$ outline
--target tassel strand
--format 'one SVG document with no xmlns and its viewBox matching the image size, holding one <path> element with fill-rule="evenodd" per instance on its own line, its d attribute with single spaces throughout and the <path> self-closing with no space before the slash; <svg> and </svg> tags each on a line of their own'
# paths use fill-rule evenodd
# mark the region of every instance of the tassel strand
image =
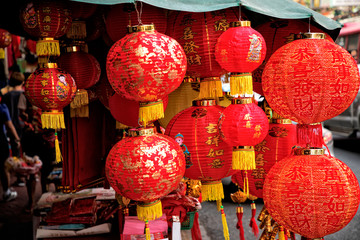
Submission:
<svg viewBox="0 0 360 240">
<path fill-rule="evenodd" d="M 228 224 L 227 226 L 226 216 L 224 212 L 223 206 L 221 206 L 221 213 L 222 221 L 223 229 L 224 239 L 226 240 L 230 240 L 229 233 Z"/>
</svg>

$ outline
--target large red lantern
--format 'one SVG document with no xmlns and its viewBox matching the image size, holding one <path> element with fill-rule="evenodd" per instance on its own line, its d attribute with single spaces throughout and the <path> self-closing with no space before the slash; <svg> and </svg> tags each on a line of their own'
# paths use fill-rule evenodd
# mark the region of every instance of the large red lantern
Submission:
<svg viewBox="0 0 360 240">
<path fill-rule="evenodd" d="M 231 95 L 236 95 L 253 94 L 252 89 L 252 76 L 251 72 L 261 65 L 261 64 L 265 58 L 266 52 L 266 45 L 264 39 L 260 33 L 250 27 L 250 21 L 242 21 L 238 22 L 233 22 L 231 27 L 219 37 L 216 45 L 215 54 L 216 59 L 221 67 L 232 73 L 230 80 L 230 89 Z"/>
<path fill-rule="evenodd" d="M 246 170 L 251 170 L 256 168 L 254 146 L 264 140 L 268 132 L 269 126 L 268 119 L 263 110 L 254 103 L 252 98 L 236 98 L 232 100 L 232 104 L 227 107 L 223 112 L 219 123 L 219 127 L 223 140 L 233 147 L 233 166 L 232 164 L 233 169 Z"/>
<path fill-rule="evenodd" d="M 224 75 L 228 71 L 221 67 L 215 59 L 215 47 L 218 37 L 230 27 L 230 23 L 238 20 L 237 12 L 238 14 L 238 9 L 232 8 L 222 10 L 202 13 L 188 12 L 173 12 L 169 18 L 169 30 L 167 34 L 177 40 L 182 46 L 186 54 L 188 67 L 187 68 L 187 76 L 200 78 L 200 91 L 199 98 L 202 99 L 206 98 L 223 97 L 223 92 L 221 86 L 220 76 Z"/>
<path fill-rule="evenodd" d="M 165 33 L 167 25 L 166 16 L 164 9 L 153 6 L 147 4 L 141 3 L 141 6 L 137 6 L 133 4 L 120 4 L 112 6 L 106 17 L 106 29 L 109 36 L 114 43 L 124 37 L 127 33 L 127 26 L 131 26 L 139 24 L 150 24 L 154 24 L 158 32 Z M 137 11 L 141 11 L 141 15 L 139 16 L 138 15 Z M 141 23 L 139 21 L 139 17 L 141 18 Z"/>
<path fill-rule="evenodd" d="M 140 220 L 152 220 L 162 216 L 162 210 L 160 198 L 166 195 L 176 189 L 184 174 L 185 170 L 185 162 L 184 155 L 180 147 L 174 140 L 167 136 L 156 133 L 155 128 L 143 128 L 141 129 L 133 129 L 129 130 L 129 137 L 125 137 L 112 148 L 107 158 L 106 165 L 106 176 L 110 184 L 118 194 L 138 202 L 137 215 Z"/>
<path fill-rule="evenodd" d="M 311 239 L 320 238 L 340 230 L 349 223 L 356 213 L 358 208 L 360 195 L 359 190 L 359 184 L 354 174 L 349 167 L 339 160 L 328 155 L 324 155 L 324 149 L 295 149 L 295 155 L 290 156 L 275 164 L 267 175 L 264 185 L 263 197 L 265 205 L 271 216 L 274 220 L 285 228 L 289 230 Z"/>
<path fill-rule="evenodd" d="M 291 154 L 292 149 L 296 144 L 296 125 L 292 124 L 291 120 L 287 119 L 271 119 L 271 123 L 269 125 L 269 130 L 268 134 L 262 142 L 254 146 L 255 151 L 255 155 L 256 169 L 247 171 L 238 172 L 232 176 L 232 181 L 238 185 L 239 187 L 243 188 L 244 184 L 244 180 L 248 179 L 248 183 L 249 193 L 259 198 L 263 198 L 263 186 L 265 178 L 268 173 L 274 164 Z M 246 188 L 242 190 L 246 192 Z"/>
<path fill-rule="evenodd" d="M 110 83 L 115 91 L 119 94 L 130 100 L 134 100 L 140 102 L 140 111 L 139 113 L 140 121 L 146 125 L 146 123 L 163 117 L 163 108 L 161 99 L 176 89 L 181 83 L 185 75 L 186 67 L 186 57 L 184 52 L 180 45 L 173 39 L 156 31 L 153 25 L 141 25 L 130 29 L 134 32 L 126 36 L 114 44 L 110 50 L 107 57 L 107 75 Z"/>
<path fill-rule="evenodd" d="M 186 168 L 185 177 L 202 181 L 202 199 L 206 201 L 221 200 L 224 196 L 221 179 L 234 173 L 231 169 L 231 146 L 222 141 L 217 127 L 217 123 L 221 113 L 224 108 L 216 105 L 216 100 L 198 100 L 193 102 L 193 106 L 182 111 L 175 116 L 169 123 L 166 129 L 165 134 L 175 139 L 182 148 L 186 158 Z"/>
<path fill-rule="evenodd" d="M 70 12 L 67 8 L 65 3 L 61 1 L 33 1 L 35 2 L 28 3 L 25 8 L 21 10 L 20 16 L 20 20 L 25 31 L 34 37 L 41 38 L 37 43 L 36 54 L 41 57 L 48 56 L 60 56 L 59 42 L 53 38 L 58 38 L 64 35 L 67 31 L 71 25 L 72 18 Z"/>
</svg>

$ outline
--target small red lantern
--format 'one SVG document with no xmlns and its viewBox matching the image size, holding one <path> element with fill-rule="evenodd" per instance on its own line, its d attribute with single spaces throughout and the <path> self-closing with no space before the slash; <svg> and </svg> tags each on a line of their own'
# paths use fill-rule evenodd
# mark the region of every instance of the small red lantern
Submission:
<svg viewBox="0 0 360 240">
<path fill-rule="evenodd" d="M 244 184 L 244 180 L 248 179 L 248 183 L 249 193 L 259 198 L 263 198 L 263 186 L 265 178 L 268 173 L 274 164 L 291 154 L 292 147 L 296 145 L 296 125 L 292 124 L 291 120 L 287 119 L 271 119 L 271 123 L 269 125 L 269 130 L 268 134 L 262 142 L 254 146 L 255 151 L 255 155 L 256 169 L 247 171 L 242 171 L 237 173 L 232 176 L 232 181 L 241 187 L 246 193 L 246 189 L 243 188 Z"/>
<path fill-rule="evenodd" d="M 320 238 L 338 231 L 348 224 L 357 212 L 360 197 L 359 184 L 354 174 L 349 167 L 339 160 L 328 155 L 324 155 L 324 149 L 296 149 L 295 154 L 284 159 L 273 166 L 265 179 L 263 195 L 264 203 L 272 218 L 280 225 L 289 230 L 311 239 Z"/>
<path fill-rule="evenodd" d="M 154 24 L 158 32 L 165 33 L 167 25 L 166 15 L 164 9 L 143 3 L 141 3 L 142 5 L 138 11 L 141 11 L 141 15 L 138 16 L 136 9 L 135 10 L 136 5 L 132 4 L 120 4 L 112 6 L 106 17 L 106 30 L 110 38 L 115 42 L 122 38 L 126 36 L 127 32 L 127 27 L 139 24 L 139 25 L 146 24 Z M 139 17 L 141 17 L 141 22 L 139 22 Z"/>
<path fill-rule="evenodd" d="M 0 29 L 0 48 L 4 48 L 8 47 L 11 43 L 12 41 L 12 37 L 10 33 L 6 30 L 2 29 Z"/>
<path fill-rule="evenodd" d="M 58 38 L 64 35 L 67 31 L 71 25 L 72 20 L 70 12 L 65 4 L 61 1 L 50 1 L 46 2 L 40 1 L 33 1 L 35 2 L 28 3 L 25 8 L 21 10 L 20 19 L 21 23 L 25 31 L 31 35 L 41 39 L 37 42 L 36 53 L 39 57 L 50 56 L 60 56 L 59 42 L 53 38 Z"/>
<path fill-rule="evenodd" d="M 193 102 L 193 106 L 182 111 L 175 116 L 169 123 L 166 129 L 165 134 L 175 139 L 182 148 L 186 159 L 186 168 L 185 177 L 202 181 L 202 197 L 203 201 L 214 200 L 220 201 L 224 198 L 224 194 L 221 179 L 234 173 L 231 168 L 231 147 L 221 140 L 217 127 L 217 123 L 221 113 L 224 108 L 216 105 L 216 100 L 198 100 Z"/>
<path fill-rule="evenodd" d="M 141 129 L 133 129 L 129 130 L 129 137 L 125 137 L 112 148 L 107 158 L 106 165 L 106 176 L 110 184 L 118 194 L 135 201 L 139 202 L 137 208 L 137 215 L 140 220 L 152 220 L 162 216 L 162 210 L 160 198 L 166 195 L 176 189 L 184 174 L 185 170 L 185 162 L 184 155 L 180 147 L 174 140 L 167 136 L 156 133 L 155 128 L 143 128 Z"/>
<path fill-rule="evenodd" d="M 92 4 L 81 2 L 76 2 L 72 1 L 68 3 L 71 10 L 72 18 L 73 19 L 86 19 L 90 17 L 94 14 L 96 10 L 98 5 L 96 4 Z"/>
<path fill-rule="evenodd" d="M 264 140 L 268 132 L 269 126 L 267 116 L 261 108 L 254 104 L 252 98 L 236 98 L 232 100 L 232 104 L 226 108 L 223 112 L 219 122 L 219 128 L 223 140 L 233 147 L 233 163 L 232 165 L 233 169 L 244 170 L 251 170 L 256 168 L 254 146 Z"/>
<path fill-rule="evenodd" d="M 219 37 L 216 45 L 215 54 L 216 59 L 221 67 L 232 73 L 230 80 L 230 87 L 231 95 L 236 95 L 253 94 L 252 87 L 252 77 L 251 72 L 261 65 L 261 64 L 265 58 L 266 52 L 266 45 L 264 40 L 260 33 L 250 27 L 250 21 L 242 21 L 238 22 L 233 22 L 231 27 Z"/>
<path fill-rule="evenodd" d="M 140 101 L 140 110 L 139 114 L 141 123 L 146 123 L 163 117 L 163 106 L 160 100 L 176 89 L 182 83 L 186 69 L 186 57 L 184 52 L 180 45 L 173 39 L 156 31 L 153 25 L 141 25 L 129 29 L 134 32 L 129 34 L 114 44 L 110 50 L 107 57 L 107 75 L 110 83 L 115 91 L 119 94 L 130 100 Z"/>
</svg>

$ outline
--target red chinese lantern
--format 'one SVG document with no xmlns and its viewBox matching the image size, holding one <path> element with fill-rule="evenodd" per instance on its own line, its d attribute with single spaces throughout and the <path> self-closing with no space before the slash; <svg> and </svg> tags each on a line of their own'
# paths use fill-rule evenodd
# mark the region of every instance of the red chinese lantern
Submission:
<svg viewBox="0 0 360 240">
<path fill-rule="evenodd" d="M 230 79 L 230 89 L 231 95 L 236 95 L 253 94 L 252 87 L 252 77 L 251 72 L 261 65 L 261 64 L 265 58 L 266 52 L 266 46 L 265 41 L 259 32 L 250 27 L 250 21 L 242 21 L 240 22 L 233 22 L 230 28 L 219 37 L 216 45 L 215 54 L 216 59 L 220 66 L 230 72 L 232 72 Z"/>
<path fill-rule="evenodd" d="M 263 197 L 265 205 L 271 216 L 274 220 L 285 228 L 289 230 L 311 239 L 320 238 L 338 231 L 348 224 L 357 212 L 360 197 L 359 184 L 354 174 L 349 167 L 339 160 L 328 155 L 324 155 L 324 149 L 296 149 L 295 154 L 288 157 L 277 163 L 272 167 L 265 180 L 264 186 Z"/>
<path fill-rule="evenodd" d="M 146 24 L 154 24 L 158 32 L 165 33 L 167 25 L 166 17 L 164 9 L 153 6 L 146 4 L 142 3 L 141 2 L 142 6 L 137 6 L 138 11 L 141 11 L 141 15 L 139 17 L 136 10 L 136 5 L 132 4 L 120 4 L 112 6 L 106 17 L 106 30 L 113 42 L 115 42 L 124 37 L 127 33 L 127 26 L 139 25 Z M 139 22 L 139 18 L 141 18 L 141 22 Z"/>
<path fill-rule="evenodd" d="M 2 29 L 0 29 L 0 48 L 4 48 L 8 47 L 11 43 L 12 41 L 12 37 L 10 33 L 6 30 Z"/>
<path fill-rule="evenodd" d="M 186 109 L 177 114 L 169 123 L 166 129 L 165 134 L 175 139 L 182 148 L 185 156 L 186 166 L 185 177 L 192 179 L 201 180 L 202 184 L 202 199 L 205 201 L 220 200 L 224 198 L 223 189 L 221 179 L 234 173 L 231 168 L 231 147 L 221 140 L 217 127 L 217 123 L 221 113 L 224 108 L 216 105 L 216 100 L 198 100 L 193 102 L 193 106 Z"/>
<path fill-rule="evenodd" d="M 72 0 L 69 4 L 70 10 L 71 8 L 72 19 L 86 19 L 90 17 L 94 14 L 96 10 L 98 5 L 96 4 L 92 4 L 81 2 L 73 2 Z"/>
<path fill-rule="evenodd" d="M 261 82 L 261 76 L 264 68 L 271 55 L 279 48 L 286 44 L 298 39 L 302 38 L 302 33 L 308 32 L 309 28 L 309 23 L 307 22 L 296 19 L 281 19 L 269 22 L 260 25 L 255 28 L 264 38 L 267 47 L 266 56 L 264 62 L 252 73 L 253 81 L 254 91 L 262 95 L 263 95 L 262 87 Z M 310 27 L 313 32 L 324 32 L 319 29 L 311 25 Z M 328 34 L 324 33 L 326 37 L 325 39 L 333 42 L 332 38 Z"/>
<path fill-rule="evenodd" d="M 153 25 L 142 25 L 131 28 L 132 33 L 126 36 L 114 44 L 110 50 L 107 57 L 107 75 L 110 83 L 115 91 L 119 94 L 130 100 L 140 101 L 140 108 L 139 112 L 140 122 L 146 125 L 146 123 L 163 117 L 163 107 L 161 99 L 176 89 L 181 83 L 184 77 L 186 69 L 186 57 L 184 52 L 180 45 L 173 39 L 156 31 Z"/>
<path fill-rule="evenodd" d="M 180 147 L 174 140 L 167 136 L 156 133 L 155 128 L 141 128 L 139 129 L 133 129 L 129 130 L 129 137 L 125 137 L 112 148 L 107 158 L 106 165 L 106 176 L 110 184 L 118 194 L 135 201 L 139 202 L 137 208 L 137 215 L 140 220 L 152 220 L 162 216 L 162 210 L 160 198 L 166 195 L 176 189 L 184 174 L 185 170 L 185 162 L 184 155 Z"/>
<path fill-rule="evenodd" d="M 251 170 L 256 168 L 254 146 L 264 140 L 268 132 L 269 126 L 267 117 L 263 110 L 254 103 L 252 98 L 235 98 L 230 106 L 227 107 L 223 112 L 219 122 L 219 128 L 223 140 L 233 147 L 232 164 L 232 169 L 247 170 Z"/>
<path fill-rule="evenodd" d="M 289 155 L 292 151 L 292 147 L 296 145 L 296 125 L 292 124 L 291 120 L 287 119 L 271 119 L 272 123 L 269 124 L 269 130 L 268 134 L 262 142 L 254 146 L 255 151 L 255 155 L 256 169 L 247 171 L 238 172 L 232 176 L 232 181 L 241 187 L 246 193 L 246 189 L 243 187 L 246 179 L 248 179 L 248 192 L 253 195 L 259 198 L 263 198 L 263 186 L 265 178 L 272 166 L 276 163 Z"/>
<path fill-rule="evenodd" d="M 70 26 L 72 20 L 70 12 L 67 7 L 63 1 L 33 1 L 35 2 L 28 3 L 25 8 L 21 10 L 20 16 L 20 20 L 23 27 L 25 31 L 34 37 L 41 38 L 37 43 L 36 54 L 41 57 L 48 56 L 60 56 L 59 42 L 53 38 L 58 38 L 62 36 L 66 33 Z"/>
<path fill-rule="evenodd" d="M 223 92 L 220 77 L 221 76 L 228 72 L 221 67 L 215 59 L 215 47 L 217 40 L 230 26 L 230 22 L 238 21 L 238 16 L 236 16 L 238 9 L 231 8 L 222 10 L 202 13 L 188 12 L 173 12 L 169 19 L 169 28 L 168 35 L 177 40 L 184 49 L 187 59 L 187 76 L 200 78 L 200 91 L 199 98 L 202 99 L 206 98 L 223 97 Z"/>
<path fill-rule="evenodd" d="M 108 81 L 107 76 L 108 75 L 104 74 L 103 75 L 100 79 L 99 83 L 95 86 L 95 92 L 98 98 L 103 105 L 109 110 L 110 110 L 109 104 L 109 100 L 111 96 L 115 94 L 115 92 Z"/>
</svg>

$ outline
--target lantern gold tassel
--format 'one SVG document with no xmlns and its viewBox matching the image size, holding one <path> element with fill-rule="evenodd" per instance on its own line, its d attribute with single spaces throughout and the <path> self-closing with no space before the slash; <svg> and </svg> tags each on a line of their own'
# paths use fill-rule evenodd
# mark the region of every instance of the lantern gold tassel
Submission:
<svg viewBox="0 0 360 240">
<path fill-rule="evenodd" d="M 63 160 L 60 148 L 59 141 L 58 139 L 57 132 L 55 132 L 55 157 L 56 163 L 60 163 Z"/>
<path fill-rule="evenodd" d="M 88 105 L 83 105 L 85 106 L 82 106 L 78 108 L 70 108 L 70 116 L 71 118 L 78 117 L 89 117 L 89 109 Z"/>
<path fill-rule="evenodd" d="M 223 96 L 222 85 L 220 77 L 211 77 L 209 78 L 205 78 L 200 81 L 200 92 L 198 98 L 199 99 L 205 99 L 222 97 Z"/>
<path fill-rule="evenodd" d="M 278 234 L 278 238 L 279 236 L 278 240 L 285 240 L 285 236 L 284 229 L 281 225 L 280 227 L 280 230 Z"/>
<path fill-rule="evenodd" d="M 232 162 L 232 169 L 237 170 L 252 170 L 256 168 L 255 157 L 255 152 L 252 146 L 244 146 L 242 147 L 234 147 L 233 149 Z"/>
<path fill-rule="evenodd" d="M 41 114 L 42 128 L 55 129 L 65 129 L 65 125 L 63 112 L 53 111 L 49 112 L 44 112 Z"/>
<path fill-rule="evenodd" d="M 5 52 L 4 48 L 0 48 L 0 59 L 4 59 L 5 57 Z"/>
<path fill-rule="evenodd" d="M 71 24 L 71 26 L 67 32 L 66 34 L 67 38 L 74 39 L 85 39 L 87 34 L 86 29 L 86 25 L 85 21 L 73 21 Z"/>
<path fill-rule="evenodd" d="M 70 107 L 73 108 L 78 108 L 82 106 L 90 104 L 89 103 L 88 92 L 84 89 L 78 89 L 76 92 L 75 96 L 72 102 L 70 103 Z"/>
<path fill-rule="evenodd" d="M 162 205 L 160 200 L 155 200 L 157 201 L 146 203 L 142 203 L 137 205 L 137 213 L 138 219 L 144 221 L 151 220 L 155 220 L 155 219 L 160 217 L 163 215 L 162 210 Z"/>
<path fill-rule="evenodd" d="M 36 45 L 36 54 L 39 56 L 60 56 L 60 52 L 59 41 L 55 40 L 52 38 L 46 38 L 39 40 Z"/>
<path fill-rule="evenodd" d="M 145 230 L 146 240 L 151 240 L 150 232 L 149 223 L 148 221 L 145 221 Z"/>
<path fill-rule="evenodd" d="M 226 216 L 224 212 L 223 206 L 221 206 L 221 213 L 223 228 L 224 239 L 226 240 L 230 240 L 228 227 L 226 219 Z"/>
<path fill-rule="evenodd" d="M 234 74 L 231 74 L 230 79 L 230 92 L 232 96 L 236 95 L 253 94 L 253 88 L 252 77 L 251 73 L 243 73 L 239 74 L 238 73 Z"/>
<path fill-rule="evenodd" d="M 202 187 L 201 192 L 202 190 L 202 200 L 205 201 L 213 201 L 220 200 L 224 198 L 224 193 L 223 186 L 221 181 L 202 181 Z"/>
<path fill-rule="evenodd" d="M 140 104 L 139 113 L 139 121 L 145 125 L 143 126 L 146 126 L 148 122 L 154 121 L 164 117 L 164 109 L 162 100 L 155 102 L 145 103 L 141 102 Z"/>
</svg>

